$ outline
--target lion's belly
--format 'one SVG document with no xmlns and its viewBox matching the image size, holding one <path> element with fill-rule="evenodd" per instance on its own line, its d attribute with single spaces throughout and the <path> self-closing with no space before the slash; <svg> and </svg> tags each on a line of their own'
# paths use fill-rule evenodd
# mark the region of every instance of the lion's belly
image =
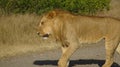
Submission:
<svg viewBox="0 0 120 67">
<path fill-rule="evenodd" d="M 82 34 L 80 34 L 79 39 L 80 43 L 96 43 L 102 39 L 104 38 L 104 34 L 98 31 L 94 32 L 95 31 L 91 32 L 87 32 Z"/>
<path fill-rule="evenodd" d="M 88 44 L 92 43 L 96 43 L 100 41 L 100 40 L 104 38 L 105 37 L 97 38 L 93 38 L 91 37 L 87 38 L 81 37 L 80 39 L 79 37 L 79 42 L 82 43 L 90 43 Z"/>
</svg>

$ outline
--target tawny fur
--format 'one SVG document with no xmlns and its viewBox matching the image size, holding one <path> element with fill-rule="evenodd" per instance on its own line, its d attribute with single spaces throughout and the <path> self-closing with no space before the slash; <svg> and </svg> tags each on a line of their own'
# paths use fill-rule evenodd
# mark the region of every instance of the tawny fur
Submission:
<svg viewBox="0 0 120 67">
<path fill-rule="evenodd" d="M 39 25 L 38 32 L 40 32 L 41 36 L 45 34 L 49 34 L 54 36 L 57 40 L 61 42 L 62 46 L 61 45 L 63 53 L 58 63 L 58 67 L 68 67 L 69 58 L 70 58 L 73 53 L 77 50 L 82 43 L 96 43 L 102 39 L 104 38 L 105 39 L 106 57 L 106 61 L 104 65 L 101 67 L 111 67 L 111 66 L 113 62 L 113 56 L 116 49 L 120 41 L 120 20 L 114 18 L 106 17 L 87 16 L 76 15 L 71 13 L 67 11 L 59 10 L 54 10 L 49 12 L 44 15 L 43 16 L 41 20 Z"/>
</svg>

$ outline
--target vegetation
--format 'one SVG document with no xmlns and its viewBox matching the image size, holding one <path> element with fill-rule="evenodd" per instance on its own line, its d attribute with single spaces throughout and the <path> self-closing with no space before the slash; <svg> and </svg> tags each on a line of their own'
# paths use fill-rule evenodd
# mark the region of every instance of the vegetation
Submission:
<svg viewBox="0 0 120 67">
<path fill-rule="evenodd" d="M 18 14 L 17 15 L 1 16 L 0 19 L 0 59 L 3 58 L 10 57 L 8 56 L 13 56 L 21 54 L 30 52 L 34 52 L 38 51 L 41 52 L 46 50 L 55 49 L 57 44 L 50 39 L 49 41 L 49 39 L 44 41 L 45 40 L 43 40 L 38 36 L 36 32 L 37 32 L 36 26 L 37 28 L 40 18 L 40 16 L 33 14 L 26 14 L 22 15 Z"/>
<path fill-rule="evenodd" d="M 15 13 L 33 13 L 42 14 L 42 13 L 47 11 L 50 10 L 57 8 L 68 10 L 72 12 L 84 14 L 93 14 L 99 11 L 101 11 L 105 9 L 109 10 L 107 9 L 109 9 L 109 4 L 110 0 L 0 0 L 0 12 L 1 10 L 2 14 L 4 14 L 8 13 L 6 14 Z"/>
</svg>

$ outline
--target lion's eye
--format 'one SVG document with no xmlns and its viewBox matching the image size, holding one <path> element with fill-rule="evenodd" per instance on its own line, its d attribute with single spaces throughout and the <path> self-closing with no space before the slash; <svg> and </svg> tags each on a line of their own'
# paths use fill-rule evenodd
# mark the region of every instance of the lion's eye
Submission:
<svg viewBox="0 0 120 67">
<path fill-rule="evenodd" d="M 44 22 L 41 22 L 41 25 L 44 25 Z"/>
</svg>

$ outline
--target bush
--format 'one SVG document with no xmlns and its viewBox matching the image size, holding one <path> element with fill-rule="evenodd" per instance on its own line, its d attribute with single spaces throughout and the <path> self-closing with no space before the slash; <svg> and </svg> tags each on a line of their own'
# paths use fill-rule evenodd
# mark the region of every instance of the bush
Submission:
<svg viewBox="0 0 120 67">
<path fill-rule="evenodd" d="M 2 12 L 2 14 L 7 13 L 7 14 L 14 13 L 33 13 L 42 14 L 42 13 L 47 11 L 50 10 L 57 8 L 68 10 L 72 12 L 84 14 L 93 14 L 97 12 L 97 11 L 101 11 L 105 9 L 109 10 L 107 9 L 109 9 L 109 4 L 110 0 L 0 0 L 0 8 Z"/>
</svg>

